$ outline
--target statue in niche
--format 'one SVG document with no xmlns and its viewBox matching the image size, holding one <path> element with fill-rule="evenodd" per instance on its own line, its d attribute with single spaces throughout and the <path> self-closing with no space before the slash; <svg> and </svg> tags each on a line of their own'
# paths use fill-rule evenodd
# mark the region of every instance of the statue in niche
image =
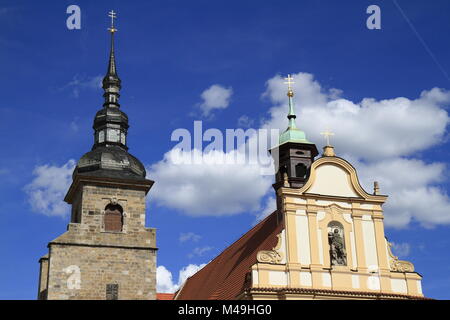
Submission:
<svg viewBox="0 0 450 320">
<path fill-rule="evenodd" d="M 344 240 L 343 235 L 339 227 L 333 226 L 328 234 L 328 239 L 330 247 L 330 261 L 332 266 L 334 265 L 339 266 L 343 266 L 347 265 L 347 257 L 346 253 Z"/>
</svg>

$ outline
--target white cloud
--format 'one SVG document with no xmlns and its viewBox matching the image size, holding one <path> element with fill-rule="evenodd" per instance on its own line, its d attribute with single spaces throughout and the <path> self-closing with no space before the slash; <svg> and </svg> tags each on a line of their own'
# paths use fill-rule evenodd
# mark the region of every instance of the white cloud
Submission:
<svg viewBox="0 0 450 320">
<path fill-rule="evenodd" d="M 76 164 L 75 160 L 69 160 L 67 163 L 60 167 L 47 165 L 39 166 L 34 169 L 33 174 L 35 177 L 30 184 L 26 185 L 24 189 L 28 197 L 28 201 L 33 211 L 39 213 L 50 216 L 63 216 L 67 215 L 69 211 L 69 207 L 63 200 L 72 180 L 72 173 Z"/>
<path fill-rule="evenodd" d="M 358 169 L 358 174 L 367 191 L 371 192 L 373 181 L 380 181 L 381 192 L 389 195 L 384 211 L 386 225 L 394 227 L 407 227 L 411 221 L 418 221 L 422 226 L 429 227 L 440 224 L 450 224 L 450 200 L 445 190 L 440 186 L 445 174 L 445 165 L 440 163 L 425 163 L 410 156 L 443 142 L 450 117 L 445 109 L 450 104 L 450 91 L 437 88 L 422 92 L 417 99 L 408 99 L 403 97 L 381 100 L 366 98 L 357 103 L 342 98 L 343 92 L 337 89 L 324 90 L 311 74 L 299 73 L 294 76 L 295 103 L 297 114 L 297 125 L 306 132 L 309 140 L 321 146 L 324 141 L 320 133 L 327 128 L 335 132 L 332 142 L 338 155 L 346 159 Z M 287 109 L 286 87 L 281 76 L 275 76 L 267 82 L 267 89 L 263 96 L 269 99 L 274 105 L 270 110 L 270 117 L 263 127 L 285 129 L 287 125 L 286 115 Z"/>
<path fill-rule="evenodd" d="M 192 216 L 218 216 L 229 215 L 258 210 L 260 206 L 260 200 L 268 191 L 272 183 L 272 177 L 260 175 L 260 166 L 248 163 L 218 164 L 225 158 L 234 156 L 234 151 L 227 154 L 221 151 L 212 151 L 204 155 L 204 159 L 209 158 L 201 164 L 176 164 L 173 158 L 179 149 L 175 149 L 165 154 L 164 159 L 148 168 L 148 176 L 157 182 L 152 190 L 152 198 L 160 205 L 179 210 Z M 196 155 L 201 156 L 200 152 L 195 149 L 190 152 L 184 151 L 184 156 Z"/>
<path fill-rule="evenodd" d="M 444 141 L 449 118 L 446 108 L 450 102 L 450 91 L 437 88 L 422 92 L 418 98 L 410 99 L 402 97 L 380 100 L 365 98 L 358 103 L 343 98 L 344 94 L 341 90 L 333 88 L 326 91 L 309 73 L 299 73 L 294 75 L 295 104 L 298 117 L 297 125 L 306 132 L 309 140 L 315 142 L 320 147 L 325 140 L 319 133 L 328 128 L 335 132 L 332 142 L 338 155 L 346 159 L 356 167 L 363 184 L 370 193 L 374 179 L 380 181 L 382 192 L 390 195 L 385 207 L 386 226 L 405 227 L 415 220 L 426 227 L 442 224 L 450 224 L 450 200 L 446 192 L 441 186 L 444 181 L 445 165 L 438 163 L 426 163 L 412 157 L 417 153 L 428 149 Z M 274 207 L 273 192 L 270 186 L 274 177 L 261 176 L 257 165 L 226 165 L 217 163 L 198 165 L 175 165 L 170 160 L 171 150 L 162 160 L 150 167 L 149 176 L 156 180 L 154 196 L 158 204 L 177 209 L 193 216 L 216 216 L 234 214 L 247 211 L 256 215 L 258 219 L 263 218 Z M 287 99 L 285 81 L 278 75 L 267 81 L 267 87 L 263 96 L 272 102 L 268 119 L 263 123 L 262 128 L 286 130 Z M 209 153 L 209 158 L 222 157 L 241 152 L 242 147 L 227 154 L 218 151 Z M 263 200 L 268 198 L 268 203 L 261 206 Z M 189 155 L 199 151 L 185 152 Z"/>
<path fill-rule="evenodd" d="M 181 285 L 190 277 L 206 265 L 206 264 L 197 265 L 193 264 L 189 264 L 188 266 L 182 268 L 179 272 L 178 282 L 176 284 L 173 280 L 172 273 L 163 266 L 157 266 L 157 292 L 162 293 L 173 293 L 178 290 Z"/>
<path fill-rule="evenodd" d="M 81 76 L 77 74 L 76 74 L 69 83 L 68 83 L 59 90 L 61 90 L 70 89 L 73 97 L 78 98 L 81 90 L 88 89 L 97 89 L 102 87 L 102 82 L 103 76 L 99 75 L 90 77 L 85 76 Z"/>
<path fill-rule="evenodd" d="M 405 227 L 414 219 L 426 227 L 430 227 L 440 224 L 450 224 L 450 200 L 445 191 L 439 187 L 439 183 L 443 181 L 445 176 L 446 166 L 441 163 L 435 163 L 427 164 L 420 160 L 399 158 L 394 158 L 366 164 L 356 161 L 351 161 L 357 169 L 362 183 L 369 192 L 374 181 L 379 181 L 381 193 L 390 195 L 384 207 L 385 221 L 386 225 L 396 227 Z"/>
<path fill-rule="evenodd" d="M 186 280 L 197 272 L 205 266 L 207 264 L 194 265 L 196 264 L 189 264 L 189 265 L 181 269 L 179 273 L 179 277 L 178 284 L 181 286 Z"/>
<path fill-rule="evenodd" d="M 201 236 L 196 234 L 192 232 L 187 232 L 189 233 L 181 233 L 179 239 L 180 243 L 183 243 L 188 241 L 197 242 L 201 239 Z"/>
<path fill-rule="evenodd" d="M 257 216 L 256 214 L 255 224 L 259 222 L 265 218 L 276 210 L 276 198 L 272 196 L 271 196 L 266 199 L 266 200 L 264 208 L 258 212 Z"/>
<path fill-rule="evenodd" d="M 429 91 L 423 91 L 419 98 L 412 100 L 402 97 L 377 101 L 370 98 L 366 98 L 357 103 L 339 97 L 343 91 L 338 91 L 338 99 L 336 99 L 336 89 L 324 90 L 311 74 L 305 73 L 294 74 L 294 88 L 295 94 L 294 98 L 297 114 L 297 123 L 307 134 L 309 140 L 322 145 L 323 138 L 319 133 L 326 129 L 330 129 L 336 134 L 332 142 L 341 155 L 346 154 L 365 160 L 377 160 L 385 158 L 411 155 L 418 151 L 424 150 L 442 141 L 449 121 L 448 113 L 442 108 L 450 103 L 450 92 L 442 89 L 435 88 Z M 274 105 L 270 111 L 270 119 L 266 122 L 265 127 L 286 129 L 287 125 L 286 115 L 287 111 L 287 101 L 285 84 L 280 76 L 275 76 L 267 82 L 267 89 L 263 96 L 269 98 Z"/>
<path fill-rule="evenodd" d="M 202 247 L 198 247 L 194 248 L 194 250 L 189 254 L 188 255 L 189 258 L 197 257 L 201 257 L 202 256 L 206 253 L 214 249 L 213 247 L 209 246 L 206 246 Z"/>
<path fill-rule="evenodd" d="M 157 280 L 157 292 L 162 293 L 171 293 L 175 292 L 178 288 L 179 286 L 173 282 L 172 275 L 172 273 L 163 266 L 158 266 L 157 269 L 156 282 Z"/>
<path fill-rule="evenodd" d="M 239 128 L 249 128 L 253 126 L 254 122 L 255 121 L 246 115 L 241 115 L 243 116 L 239 117 L 237 124 Z"/>
<path fill-rule="evenodd" d="M 77 121 L 72 121 L 70 124 L 70 129 L 74 132 L 78 132 L 79 128 L 79 127 L 76 122 Z"/>
<path fill-rule="evenodd" d="M 400 257 L 400 258 L 404 258 L 408 256 L 409 255 L 411 251 L 411 247 L 410 244 L 406 243 L 396 243 L 392 242 L 392 248 L 393 254 Z"/>
<path fill-rule="evenodd" d="M 212 111 L 216 109 L 224 109 L 228 107 L 230 102 L 230 99 L 232 95 L 233 91 L 231 87 L 227 88 L 217 84 L 216 83 L 201 93 L 201 97 L 203 101 L 198 105 L 202 111 L 204 116 L 209 116 Z"/>
<path fill-rule="evenodd" d="M 76 118 L 71 121 L 69 126 L 71 130 L 75 133 L 77 133 L 79 130 L 79 120 L 77 116 Z"/>
</svg>

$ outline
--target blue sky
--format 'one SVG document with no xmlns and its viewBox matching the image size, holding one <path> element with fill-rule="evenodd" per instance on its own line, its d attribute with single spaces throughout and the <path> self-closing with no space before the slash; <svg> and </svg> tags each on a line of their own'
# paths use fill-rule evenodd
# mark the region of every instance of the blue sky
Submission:
<svg viewBox="0 0 450 320">
<path fill-rule="evenodd" d="M 206 263 L 250 228 L 273 196 L 268 180 L 248 174 L 231 178 L 215 175 L 206 176 L 197 169 L 179 173 L 196 192 L 195 203 L 167 200 L 161 193 L 172 188 L 166 173 L 171 167 L 162 159 L 177 144 L 169 139 L 176 128 L 193 129 L 193 120 L 203 120 L 203 128 L 271 127 L 284 126 L 284 101 L 280 99 L 279 75 L 294 74 L 298 80 L 296 84 L 298 119 L 311 140 L 322 146 L 323 140 L 318 133 L 327 125 L 337 133 L 333 138 L 338 154 L 353 161 L 370 192 L 370 181 L 378 179 L 390 196 L 386 210 L 388 239 L 395 243 L 400 257 L 412 261 L 423 276 L 423 293 L 432 298 L 450 298 L 450 263 L 448 230 L 450 222 L 449 179 L 446 168 L 449 151 L 447 127 L 450 101 L 450 45 L 445 36 L 450 30 L 450 3 L 446 1 L 396 1 L 405 14 L 391 1 L 147 1 L 70 1 L 1 1 L 0 6 L 0 114 L 1 118 L 0 197 L 0 299 L 35 299 L 37 291 L 39 257 L 46 253 L 46 244 L 65 231 L 68 220 L 59 206 L 65 191 L 64 178 L 58 185 L 45 178 L 62 175 L 67 181 L 71 158 L 76 161 L 92 147 L 92 122 L 96 111 L 102 107 L 102 91 L 97 84 L 106 71 L 109 40 L 107 11 L 118 11 L 116 51 L 119 76 L 122 80 L 121 105 L 130 118 L 129 150 L 149 168 L 149 177 L 156 180 L 155 189 L 150 190 L 146 225 L 157 228 L 158 264 L 171 272 L 176 284 L 179 271 L 186 266 Z M 373 3 L 381 7 L 381 30 L 368 30 L 366 8 Z M 81 30 L 68 30 L 66 9 L 72 3 L 81 7 Z M 208 177 L 215 185 L 225 202 L 215 204 L 207 201 Z M 36 208 L 30 195 L 41 190 L 55 201 Z M 216 84 L 226 96 L 223 101 L 210 101 L 204 93 Z M 233 198 L 243 185 L 251 187 L 253 182 L 259 186 L 245 198 Z M 240 204 L 239 208 L 227 208 L 227 201 Z M 324 111 L 324 123 L 319 119 L 315 110 Z M 202 113 L 201 105 L 208 106 L 209 115 Z M 325 104 L 338 101 L 327 109 Z"/>
</svg>

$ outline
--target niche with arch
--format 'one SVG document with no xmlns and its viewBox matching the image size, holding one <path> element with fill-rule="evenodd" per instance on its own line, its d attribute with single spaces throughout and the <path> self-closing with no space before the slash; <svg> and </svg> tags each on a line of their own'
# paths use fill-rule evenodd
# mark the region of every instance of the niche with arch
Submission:
<svg viewBox="0 0 450 320">
<path fill-rule="evenodd" d="M 346 250 L 344 229 L 341 223 L 337 221 L 331 221 L 327 227 L 330 258 L 330 262 L 331 266 L 347 266 L 347 254 Z"/>
</svg>

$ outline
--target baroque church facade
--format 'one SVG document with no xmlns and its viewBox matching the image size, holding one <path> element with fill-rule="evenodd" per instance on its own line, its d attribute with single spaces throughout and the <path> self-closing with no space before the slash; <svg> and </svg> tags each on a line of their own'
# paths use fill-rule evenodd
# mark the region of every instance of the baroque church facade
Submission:
<svg viewBox="0 0 450 320">
<path fill-rule="evenodd" d="M 356 171 L 350 163 L 336 155 L 332 146 L 328 142 L 319 158 L 315 144 L 307 140 L 305 133 L 296 127 L 293 98 L 294 94 L 290 86 L 292 78 L 288 77 L 289 126 L 280 136 L 278 146 L 270 150 L 278 167 L 274 185 L 277 202 L 277 209 L 226 249 L 218 256 L 187 280 L 175 295 L 175 299 L 184 300 L 196 299 L 291 300 L 314 299 L 424 299 L 421 284 L 421 275 L 416 272 L 412 263 L 400 260 L 392 253 L 390 244 L 385 237 L 382 206 L 388 197 L 379 193 L 378 183 L 374 183 L 373 193 L 369 194 L 360 185 Z"/>
<path fill-rule="evenodd" d="M 328 142 L 320 156 L 315 144 L 307 140 L 305 133 L 297 127 L 293 99 L 294 94 L 290 86 L 292 78 L 288 77 L 288 128 L 280 135 L 278 145 L 270 151 L 278 168 L 273 185 L 277 200 L 277 209 L 245 234 L 199 271 L 188 279 L 174 295 L 166 295 L 164 299 L 242 299 L 246 300 L 277 299 L 423 299 L 420 274 L 415 271 L 412 263 L 400 260 L 392 253 L 390 244 L 385 237 L 382 206 L 388 197 L 380 194 L 377 182 L 371 194 L 361 188 L 356 171 L 350 163 L 336 155 L 332 146 Z M 82 156 L 73 172 L 73 181 L 64 199 L 72 208 L 71 219 L 66 232 L 48 243 L 48 253 L 40 259 L 38 299 L 130 299 L 156 300 L 156 230 L 145 227 L 146 209 L 146 196 L 154 182 L 147 179 L 144 165 L 128 152 L 127 133 L 129 128 L 127 115 L 121 110 L 119 104 L 121 81 L 117 73 L 114 46 L 114 35 L 117 30 L 111 25 L 111 46 L 107 73 L 103 80 L 104 104 L 94 117 L 94 143 L 91 151 Z"/>
<path fill-rule="evenodd" d="M 113 26 L 109 29 L 111 33 L 111 46 L 107 73 L 103 80 L 104 104 L 94 117 L 94 143 L 91 151 L 82 156 L 73 172 L 73 181 L 64 199 L 71 207 L 71 219 L 66 232 L 48 243 L 48 253 L 40 259 L 39 299 L 111 299 L 156 299 L 156 230 L 145 227 L 146 209 L 146 196 L 154 182 L 146 178 L 146 171 L 143 164 L 128 152 L 127 139 L 128 117 L 120 108 L 119 102 L 121 81 L 117 73 L 114 48 L 114 34 L 117 30 Z"/>
</svg>

